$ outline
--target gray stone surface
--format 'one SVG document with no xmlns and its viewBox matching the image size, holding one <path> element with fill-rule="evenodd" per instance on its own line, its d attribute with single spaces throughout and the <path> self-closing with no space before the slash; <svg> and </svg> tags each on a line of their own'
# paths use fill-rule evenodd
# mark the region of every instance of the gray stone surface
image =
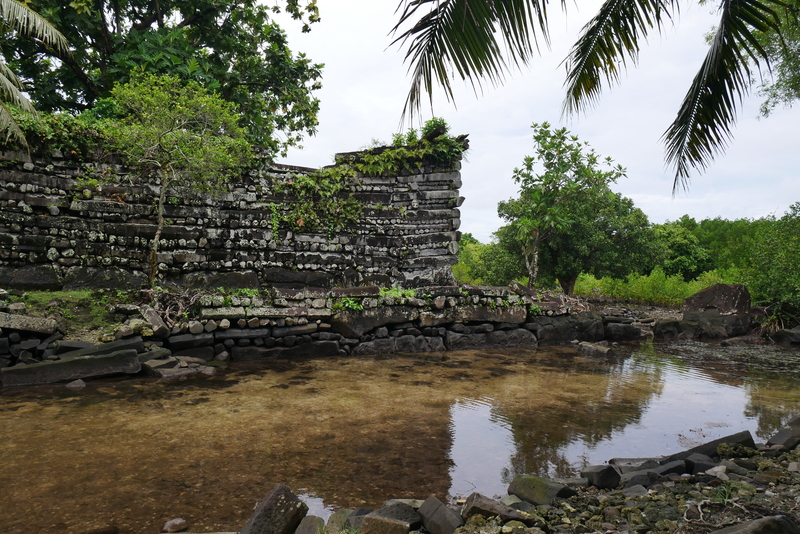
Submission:
<svg viewBox="0 0 800 534">
<path fill-rule="evenodd" d="M 564 485 L 556 483 L 549 479 L 540 477 L 523 475 L 517 475 L 512 481 L 508 489 L 508 493 L 515 495 L 521 499 L 532 504 L 539 505 L 549 505 L 553 503 L 556 498 L 564 498 L 578 494 L 575 490 Z"/>
<path fill-rule="evenodd" d="M 616 488 L 620 481 L 620 474 L 610 465 L 596 465 L 592 466 L 588 466 L 581 470 L 581 476 L 587 478 L 589 484 L 601 489 L 611 489 Z"/>
<path fill-rule="evenodd" d="M 743 431 L 738 433 L 723 437 L 698 446 L 691 449 L 674 454 L 662 460 L 662 464 L 677 460 L 682 460 L 695 453 L 698 453 L 713 457 L 717 456 L 717 446 L 724 443 L 741 445 L 755 449 L 755 444 L 752 435 L 749 431 Z"/>
<path fill-rule="evenodd" d="M 504 513 L 508 513 L 512 509 L 507 505 L 476 492 L 473 492 L 466 500 L 461 512 L 462 517 L 466 520 L 475 515 L 480 515 L 484 517 L 488 517 L 499 516 Z"/>
<path fill-rule="evenodd" d="M 63 381 L 117 374 L 128 374 L 137 373 L 142 369 L 135 348 L 109 353 L 110 354 L 82 356 L 27 365 L 23 367 L 18 366 L 0 369 L 0 382 L 5 387 L 45 384 Z"/>
<path fill-rule="evenodd" d="M 239 534 L 292 534 L 305 516 L 308 510 L 308 506 L 292 493 L 289 487 L 284 485 L 276 485 L 258 506 L 250 519 Z"/>
<path fill-rule="evenodd" d="M 402 323 L 412 321 L 419 317 L 419 309 L 406 306 L 387 306 L 378 308 L 366 309 L 360 312 L 354 311 L 342 311 L 331 317 L 330 322 L 332 330 L 346 337 L 358 337 L 378 327 L 393 323 Z"/>
<path fill-rule="evenodd" d="M 448 508 L 437 498 L 432 494 L 418 510 L 425 528 L 431 534 L 452 534 L 454 530 L 463 524 L 463 519 L 454 511 Z"/>
<path fill-rule="evenodd" d="M 5 329 L 17 330 L 47 334 L 51 334 L 55 332 L 57 328 L 56 320 L 43 318 L 20 315 L 16 315 L 0 312 L 0 328 Z"/>
<path fill-rule="evenodd" d="M 307 515 L 301 520 L 294 533 L 295 534 L 323 534 L 325 527 L 325 521 L 320 517 L 311 515 Z"/>
</svg>

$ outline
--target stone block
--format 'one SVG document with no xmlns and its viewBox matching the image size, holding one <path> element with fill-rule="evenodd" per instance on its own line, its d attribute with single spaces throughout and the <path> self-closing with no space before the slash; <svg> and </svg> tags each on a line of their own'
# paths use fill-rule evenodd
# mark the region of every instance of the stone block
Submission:
<svg viewBox="0 0 800 534">
<path fill-rule="evenodd" d="M 135 349 L 127 349 L 100 355 L 91 355 L 74 357 L 58 360 L 0 369 L 0 382 L 4 387 L 34 385 L 117 374 L 129 374 L 138 373 L 142 368 Z"/>
<path fill-rule="evenodd" d="M 620 474 L 610 465 L 596 465 L 585 467 L 581 472 L 581 476 L 587 478 L 589 484 L 598 488 L 599 489 L 612 489 L 616 488 L 620 481 Z"/>
<path fill-rule="evenodd" d="M 698 446 L 691 449 L 674 454 L 660 461 L 662 465 L 675 460 L 683 460 L 692 454 L 697 453 L 703 454 L 712 457 L 717 457 L 717 446 L 724 443 L 726 444 L 743 445 L 743 446 L 755 449 L 755 444 L 752 435 L 749 431 L 743 431 L 732 435 L 726 436 Z"/>
<path fill-rule="evenodd" d="M 318 327 L 315 323 L 307 323 L 309 324 L 284 327 L 274 327 L 272 333 L 273 337 L 283 337 L 291 335 L 301 335 L 310 334 L 316 332 Z"/>
<path fill-rule="evenodd" d="M 388 306 L 378 308 L 366 309 L 362 311 L 343 311 L 336 314 L 330 320 L 332 330 L 346 337 L 357 338 L 366 333 L 379 327 L 394 323 L 403 323 L 416 320 L 419 316 L 419 309 L 407 306 Z"/>
<path fill-rule="evenodd" d="M 468 520 L 472 515 L 480 515 L 487 518 L 495 516 L 499 516 L 511 510 L 509 506 L 474 491 L 466 500 L 461 512 L 461 515 L 464 520 Z"/>
<path fill-rule="evenodd" d="M 32 317 L 21 315 L 16 315 L 0 312 L 0 328 L 47 334 L 51 334 L 55 332 L 57 328 L 57 324 L 55 320 L 36 317 Z"/>
<path fill-rule="evenodd" d="M 782 445 L 788 450 L 795 449 L 800 443 L 800 428 L 795 428 L 789 427 L 780 430 L 767 441 L 767 446 Z"/>
<path fill-rule="evenodd" d="M 347 520 L 354 510 L 349 509 L 341 509 L 333 513 L 328 519 L 326 530 L 327 534 L 338 534 L 342 531 Z"/>
<path fill-rule="evenodd" d="M 215 333 L 202 333 L 200 334 L 182 334 L 169 337 L 167 341 L 170 348 L 174 351 L 178 351 L 191 348 L 195 348 L 205 346 L 213 346 L 215 339 Z"/>
<path fill-rule="evenodd" d="M 433 494 L 424 501 L 418 511 L 425 529 L 432 534 L 452 534 L 455 529 L 463 525 L 463 519 L 454 511 L 448 508 L 438 499 Z"/>
<path fill-rule="evenodd" d="M 292 493 L 289 487 L 284 485 L 277 485 L 258 506 L 250 519 L 239 534 L 292 534 L 305 516 L 308 510 L 308 506 Z"/>
<path fill-rule="evenodd" d="M 320 534 L 324 532 L 325 527 L 325 523 L 323 519 L 317 516 L 310 516 L 306 515 L 300 522 L 294 534 Z"/>
<path fill-rule="evenodd" d="M 200 312 L 200 319 L 207 319 L 220 320 L 225 319 L 234 320 L 245 317 L 245 311 L 244 307 L 217 307 L 215 308 L 202 308 Z"/>
<path fill-rule="evenodd" d="M 59 353 L 61 360 L 84 357 L 85 356 L 95 356 L 107 354 L 123 350 L 133 349 L 138 353 L 145 352 L 144 342 L 140 336 L 135 336 L 129 338 L 118 340 L 113 342 L 97 344 L 64 353 Z M 59 346 L 66 342 L 60 341 Z"/>
<path fill-rule="evenodd" d="M 236 340 L 241 339 L 270 337 L 271 332 L 269 328 L 230 328 L 226 330 L 215 331 L 214 335 L 216 340 L 220 340 L 231 339 Z"/>
<path fill-rule="evenodd" d="M 564 485 L 556 483 L 549 479 L 535 476 L 518 475 L 513 480 L 508 489 L 508 493 L 515 495 L 521 499 L 532 504 L 539 505 L 550 505 L 554 502 L 556 498 L 566 498 L 578 494 L 575 490 Z"/>
</svg>

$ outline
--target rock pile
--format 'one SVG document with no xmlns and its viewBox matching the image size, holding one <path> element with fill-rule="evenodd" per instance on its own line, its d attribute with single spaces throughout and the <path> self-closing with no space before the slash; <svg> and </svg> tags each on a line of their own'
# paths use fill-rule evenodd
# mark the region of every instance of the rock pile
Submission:
<svg viewBox="0 0 800 534">
<path fill-rule="evenodd" d="M 511 534 L 658 533 L 719 531 L 728 534 L 800 534 L 800 526 L 795 511 L 800 495 L 800 451 L 795 449 L 800 442 L 800 418 L 796 418 L 765 444 L 756 446 L 749 432 L 741 432 L 664 458 L 612 459 L 607 465 L 587 466 L 576 479 L 552 479 L 522 475 L 514 478 L 505 497 L 493 499 L 477 493 L 448 505 L 432 495 L 425 500 L 389 499 L 379 510 L 361 509 L 336 511 L 325 524 L 321 518 L 306 515 L 307 507 L 285 486 L 276 486 L 259 507 L 240 534 L 337 534 L 341 532 L 365 534 L 407 534 L 418 531 L 434 534 Z"/>
</svg>

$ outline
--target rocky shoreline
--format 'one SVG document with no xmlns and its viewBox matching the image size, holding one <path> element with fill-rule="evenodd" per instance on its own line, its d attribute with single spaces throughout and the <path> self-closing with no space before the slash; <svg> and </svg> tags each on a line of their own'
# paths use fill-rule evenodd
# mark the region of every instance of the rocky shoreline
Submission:
<svg viewBox="0 0 800 534">
<path fill-rule="evenodd" d="M 307 514 L 308 507 L 284 485 L 276 486 L 258 507 L 239 534 L 409 534 L 415 532 L 426 534 L 624 534 L 628 533 L 659 534 L 720 532 L 726 534 L 800 534 L 800 449 L 800 420 L 799 416 L 791 421 L 765 444 L 756 444 L 748 431 L 725 437 L 667 457 L 653 458 L 614 458 L 604 465 L 584 467 L 580 478 L 552 479 L 523 475 L 514 478 L 506 496 L 491 498 L 476 492 L 467 498 L 445 503 L 433 495 L 424 500 L 390 499 L 379 509 L 338 510 L 325 521 L 319 517 Z M 163 532 L 186 532 L 190 526 L 179 517 L 164 525 Z"/>
</svg>

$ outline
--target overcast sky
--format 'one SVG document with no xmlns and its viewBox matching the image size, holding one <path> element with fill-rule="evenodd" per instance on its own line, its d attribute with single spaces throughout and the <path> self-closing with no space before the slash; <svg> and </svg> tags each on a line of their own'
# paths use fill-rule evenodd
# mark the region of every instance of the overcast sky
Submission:
<svg viewBox="0 0 800 534">
<path fill-rule="evenodd" d="M 462 232 L 471 232 L 482 242 L 490 241 L 491 233 L 504 223 L 496 213 L 497 202 L 517 196 L 518 189 L 510 176 L 526 155 L 533 155 L 531 123 L 545 121 L 567 128 L 603 156 L 609 156 L 628 169 L 627 177 L 611 188 L 629 197 L 656 223 L 677 219 L 685 213 L 695 218 L 754 218 L 784 213 L 791 204 L 800 201 L 800 169 L 798 162 L 797 136 L 800 114 L 798 109 L 779 110 L 766 119 L 758 119 L 759 96 L 751 94 L 741 108 L 732 143 L 705 174 L 693 174 L 688 192 L 672 196 L 673 173 L 664 165 L 664 149 L 659 139 L 671 122 L 706 52 L 704 36 L 717 20 L 708 5 L 685 4 L 677 22 L 642 45 L 640 65 L 629 69 L 619 85 L 605 90 L 598 105 L 581 116 L 565 120 L 560 116 L 565 70 L 560 64 L 583 26 L 596 11 L 600 1 L 580 1 L 580 11 L 569 1 L 570 13 L 563 17 L 555 1 L 551 6 L 552 46 L 522 71 L 512 73 L 501 87 L 486 86 L 477 98 L 467 82 L 456 81 L 456 106 L 447 102 L 441 92 L 435 97 L 433 110 L 424 110 L 424 120 L 434 115 L 446 118 L 453 134 L 470 133 L 471 148 L 462 167 Z M 312 26 L 312 32 L 303 35 L 297 22 L 278 19 L 288 34 L 291 50 L 304 53 L 315 62 L 324 63 L 319 132 L 304 142 L 304 148 L 292 150 L 283 163 L 313 167 L 331 164 L 334 153 L 351 151 L 367 146 L 373 138 L 388 142 L 397 130 L 410 82 L 402 51 L 388 34 L 395 21 L 397 0 L 318 0 L 322 21 Z"/>
</svg>

